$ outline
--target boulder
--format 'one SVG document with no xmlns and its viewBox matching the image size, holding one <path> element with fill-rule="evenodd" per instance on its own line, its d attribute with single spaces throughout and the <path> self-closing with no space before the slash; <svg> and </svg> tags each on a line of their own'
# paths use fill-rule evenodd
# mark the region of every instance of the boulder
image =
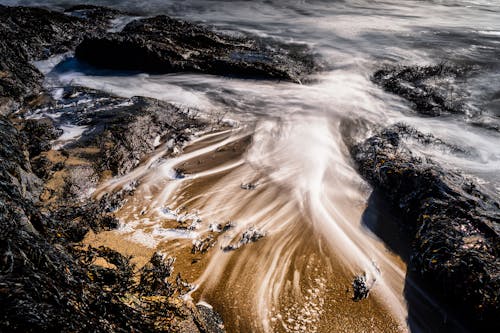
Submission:
<svg viewBox="0 0 500 333">
<path fill-rule="evenodd" d="M 472 69 L 471 67 L 459 66 L 443 63 L 437 65 L 415 66 L 388 65 L 376 71 L 372 77 L 373 82 L 381 86 L 384 90 L 397 95 L 411 102 L 418 113 L 428 116 L 438 116 L 448 114 L 464 114 L 466 110 L 466 106 L 463 100 L 467 93 L 463 90 L 462 83 L 466 80 Z"/>
<path fill-rule="evenodd" d="M 411 265 L 448 303 L 457 307 L 481 327 L 499 327 L 498 318 L 500 311 L 500 206 L 497 198 L 491 196 L 474 181 L 453 171 L 447 170 L 430 160 L 412 153 L 405 142 L 410 138 L 423 144 L 429 144 L 431 136 L 423 134 L 405 125 L 397 124 L 384 130 L 351 148 L 351 154 L 360 172 L 390 203 L 401 215 L 401 224 L 413 240 Z"/>
<path fill-rule="evenodd" d="M 156 17 L 137 20 L 130 23 L 119 33 L 112 33 L 102 36 L 86 38 L 76 49 L 76 58 L 98 67 L 121 70 L 132 70 L 156 73 L 187 72 L 196 72 L 243 77 L 278 79 L 301 83 L 317 66 L 308 49 L 299 45 L 286 46 L 277 44 L 272 47 L 254 39 L 241 37 L 234 37 L 215 32 L 205 27 L 161 15 Z"/>
</svg>

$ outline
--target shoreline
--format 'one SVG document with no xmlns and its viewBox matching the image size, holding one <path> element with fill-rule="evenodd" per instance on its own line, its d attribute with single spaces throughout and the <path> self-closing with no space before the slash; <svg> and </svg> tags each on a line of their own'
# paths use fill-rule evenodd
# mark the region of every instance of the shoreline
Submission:
<svg viewBox="0 0 500 333">
<path fill-rule="evenodd" d="M 466 148 L 400 122 L 386 127 L 346 118 L 340 121 L 303 112 L 284 119 L 270 115 L 235 122 L 224 117 L 231 114 L 229 105 L 220 110 L 190 110 L 162 100 L 144 97 L 122 97 L 81 86 L 51 87 L 32 62 L 77 49 L 76 58 L 66 58 L 52 69 L 73 65 L 67 63 L 89 61 L 88 74 L 104 73 L 108 70 L 139 70 L 151 73 L 196 72 L 272 82 L 307 83 L 307 77 L 322 67 L 307 47 L 222 34 L 201 26 L 163 16 L 133 19 L 120 31 L 109 31 L 110 21 L 126 14 L 104 7 L 78 7 L 63 13 L 32 8 L 0 6 L 0 17 L 22 18 L 0 24 L 1 31 L 19 30 L 1 42 L 2 57 L 0 115 L 2 134 L 0 173 L 0 225 L 3 231 L 0 284 L 7 286 L 0 294 L 6 307 L 0 329 L 77 330 L 77 323 L 88 320 L 88 327 L 110 331 L 130 326 L 139 331 L 219 332 L 230 331 L 316 332 L 374 330 L 400 333 L 426 326 L 448 330 L 490 325 L 498 309 L 497 296 L 499 202 L 473 180 L 420 154 L 432 144 L 457 155 L 470 153 Z M 386 66 L 372 75 L 374 85 L 407 101 L 419 114 L 438 118 L 466 112 L 459 100 L 448 100 L 441 88 L 428 82 L 451 79 L 464 91 L 468 69 L 451 63 L 432 66 Z M 131 52 L 117 63 L 98 56 L 110 49 Z M 66 35 L 49 38 L 54 29 L 64 30 Z M 364 129 L 371 135 L 366 139 L 354 141 Z M 454 306 L 462 294 L 469 300 Z M 42 303 L 42 316 L 33 312 Z M 471 264 L 464 265 L 458 258 L 466 258 Z M 459 283 L 465 277 L 472 287 Z M 466 320 L 454 319 L 467 312 Z M 143 67 L 146 58 L 153 67 Z M 438 291 L 435 284 L 448 286 Z M 163 34 L 174 37 L 165 42 Z M 31 323 L 21 317 L 28 313 Z M 34 285 L 22 282 L 32 278 Z"/>
</svg>

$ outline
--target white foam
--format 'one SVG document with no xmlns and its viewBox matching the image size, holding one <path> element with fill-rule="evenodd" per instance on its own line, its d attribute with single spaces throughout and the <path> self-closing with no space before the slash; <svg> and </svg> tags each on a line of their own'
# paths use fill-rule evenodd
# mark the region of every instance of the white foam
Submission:
<svg viewBox="0 0 500 333">
<path fill-rule="evenodd" d="M 57 150 L 58 149 L 60 149 L 65 145 L 81 137 L 81 135 L 89 128 L 86 126 L 67 125 L 63 125 L 59 127 L 63 130 L 63 133 L 59 138 L 54 141 L 54 145 L 53 148 Z"/>
</svg>

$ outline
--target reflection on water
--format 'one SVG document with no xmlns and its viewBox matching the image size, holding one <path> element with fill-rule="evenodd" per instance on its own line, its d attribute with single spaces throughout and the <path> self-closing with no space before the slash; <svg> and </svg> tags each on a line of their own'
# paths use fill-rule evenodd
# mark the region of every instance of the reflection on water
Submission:
<svg viewBox="0 0 500 333">
<path fill-rule="evenodd" d="M 149 161 L 127 175 L 102 185 L 97 195 L 137 183 L 135 194 L 118 213 L 123 223 L 120 231 L 100 234 L 94 240 L 145 259 L 155 248 L 177 255 L 177 269 L 197 286 L 190 297 L 208 302 L 223 314 L 229 331 L 338 332 L 369 331 L 400 332 L 408 330 L 408 310 L 412 330 L 457 330 L 440 326 L 444 317 L 432 305 L 434 301 L 407 276 L 406 267 L 408 244 L 397 245 L 397 232 L 381 225 L 390 219 L 390 212 L 383 211 L 370 195 L 368 187 L 353 169 L 344 143 L 364 139 L 379 127 L 402 121 L 471 152 L 460 155 L 432 146 L 414 149 L 444 165 L 476 177 L 498 195 L 500 191 L 500 156 L 499 133 L 471 126 L 463 114 L 441 118 L 422 118 L 415 115 L 404 101 L 383 92 L 370 81 L 370 74 L 384 62 L 411 64 L 423 64 L 447 61 L 478 65 L 479 71 L 468 83 L 470 108 L 498 118 L 497 101 L 500 84 L 499 57 L 500 34 L 499 5 L 496 1 L 384 1 L 340 1 L 103 1 L 99 2 L 146 14 L 164 13 L 214 26 L 218 30 L 233 33 L 250 33 L 259 37 L 308 44 L 327 66 L 310 85 L 248 80 L 196 74 L 149 75 L 134 73 L 96 72 L 70 59 L 56 67 L 48 66 L 48 84 L 72 83 L 108 91 L 121 96 L 145 95 L 199 110 L 201 114 L 221 115 L 235 127 L 222 133 L 201 134 L 178 156 L 165 160 L 165 150 L 161 145 Z M 351 285 L 354 275 L 364 273 L 374 286 L 369 299 L 353 303 Z M 237 243 L 250 227 L 266 236 L 234 251 L 223 251 L 224 246 Z M 211 235 L 218 243 L 204 255 L 190 253 L 193 242 Z M 226 232 L 214 232 L 214 225 L 230 222 L 235 226 Z M 193 228 L 178 232 L 179 219 Z M 360 127 L 345 132 L 346 121 Z M 69 1 L 48 1 L 43 4 L 63 5 Z M 34 4 L 34 1 L 2 1 L 6 3 Z M 242 184 L 256 184 L 254 189 L 242 189 Z"/>
</svg>

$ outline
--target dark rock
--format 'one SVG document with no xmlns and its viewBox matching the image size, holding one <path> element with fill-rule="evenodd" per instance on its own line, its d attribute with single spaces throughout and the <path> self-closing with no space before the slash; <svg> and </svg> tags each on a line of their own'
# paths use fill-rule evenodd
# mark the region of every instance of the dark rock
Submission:
<svg viewBox="0 0 500 333">
<path fill-rule="evenodd" d="M 206 124 L 200 120 L 191 118 L 186 115 L 178 108 L 168 103 L 141 97 L 135 97 L 124 101 L 125 103 L 116 107 L 110 107 L 104 110 L 96 109 L 87 109 L 85 124 L 91 128 L 83 134 L 82 139 L 74 146 L 85 146 L 88 142 L 96 144 L 101 149 L 97 157 L 100 159 L 100 169 L 104 170 L 109 169 L 115 174 L 120 175 L 125 174 L 138 164 L 142 158 L 155 149 L 155 142 L 158 137 L 162 137 L 167 141 L 171 139 L 177 146 L 189 139 L 190 130 L 205 128 Z"/>
<path fill-rule="evenodd" d="M 173 142 L 174 146 L 180 146 L 190 138 L 191 132 L 203 129 L 207 126 L 206 122 L 192 116 L 172 104 L 144 97 L 122 98 L 113 96 L 99 91 L 78 87 L 68 87 L 63 94 L 63 98 L 57 102 L 57 106 L 50 106 L 50 110 L 46 111 L 47 106 L 42 104 L 41 109 L 33 110 L 32 115 L 44 114 L 48 112 L 57 119 L 56 126 L 71 125 L 88 127 L 82 136 L 64 146 L 65 154 L 72 154 L 80 159 L 88 160 L 100 174 L 108 169 L 115 175 L 123 175 L 139 164 L 144 157 L 155 149 L 159 138 Z M 182 178 L 183 174 L 181 170 L 176 170 L 176 177 Z"/>
<path fill-rule="evenodd" d="M 201 304 L 197 304 L 196 307 L 200 314 L 202 319 L 200 321 L 205 325 L 205 329 L 207 332 L 222 333 L 224 332 L 224 326 L 223 321 L 221 316 L 210 307 Z"/>
<path fill-rule="evenodd" d="M 127 257 L 107 248 L 83 248 L 74 243 L 82 239 L 90 225 L 95 230 L 117 226 L 112 216 L 99 214 L 114 204 L 110 198 L 104 198 L 98 202 L 92 202 L 86 205 L 61 207 L 52 213 L 44 213 L 36 203 L 38 179 L 32 174 L 27 149 L 23 144 L 23 137 L 8 120 L 0 116 L 0 304 L 0 332 L 80 332 L 84 331 L 105 332 L 129 331 L 144 332 L 172 332 L 183 322 L 192 322 L 190 332 L 221 332 L 212 326 L 212 317 L 179 298 L 186 290 L 180 278 L 171 278 L 171 261 L 157 254 L 142 270 L 136 270 Z M 97 258 L 105 261 L 106 265 L 97 264 Z"/>
<path fill-rule="evenodd" d="M 63 130 L 55 127 L 52 120 L 48 118 L 41 119 L 29 119 L 24 121 L 22 131 L 26 138 L 26 142 L 28 142 L 28 150 L 31 159 L 39 155 L 43 152 L 48 151 L 52 148 L 52 141 L 56 139 L 63 134 Z"/>
<path fill-rule="evenodd" d="M 81 41 L 84 37 L 102 33 L 106 30 L 109 18 L 118 13 L 101 7 L 98 11 L 103 15 L 94 15 L 87 18 L 81 18 L 39 8 L 17 7 L 9 7 L 0 5 L 0 110 L 4 114 L 9 112 L 25 99 L 36 95 L 42 90 L 41 83 L 43 76 L 29 61 L 45 59 L 53 55 L 73 50 Z"/>
<path fill-rule="evenodd" d="M 229 222 L 225 223 L 225 224 L 221 226 L 220 230 L 222 231 L 220 232 L 225 232 L 231 229 L 235 226 L 233 222 Z"/>
<path fill-rule="evenodd" d="M 163 16 L 158 17 L 137 20 L 130 23 L 120 33 L 111 33 L 104 36 L 87 38 L 76 48 L 76 58 L 98 67 L 122 70 L 134 70 L 158 73 L 183 72 L 199 72 L 223 75 L 233 75 L 245 77 L 280 79 L 296 82 L 300 82 L 317 67 L 306 48 L 297 45 L 286 48 L 280 45 L 276 49 L 272 49 L 253 39 L 230 37 L 213 31 L 201 26 Z"/>
<path fill-rule="evenodd" d="M 37 156 L 36 158 L 32 159 L 31 160 L 33 171 L 40 179 L 45 180 L 49 179 L 55 170 L 54 168 L 54 164 L 47 157 L 43 156 Z"/>
<path fill-rule="evenodd" d="M 6 193 L 13 191 L 14 187 L 19 192 L 19 196 L 31 200 L 36 200 L 41 190 L 41 180 L 33 174 L 26 149 L 24 140 L 15 127 L 5 118 L 0 115 L 0 165 L 3 179 L 0 190 Z"/>
<path fill-rule="evenodd" d="M 373 81 L 379 85 L 385 90 L 404 98 L 413 104 L 416 111 L 424 115 L 431 116 L 439 116 L 444 114 L 457 113 L 465 113 L 466 108 L 463 101 L 466 94 L 461 88 L 459 81 L 465 81 L 468 74 L 472 71 L 472 67 L 457 66 L 443 63 L 438 65 L 424 66 L 395 66 L 389 65 L 375 72 L 372 78 Z"/>
<path fill-rule="evenodd" d="M 371 288 L 368 285 L 367 281 L 366 274 L 362 274 L 364 275 L 357 275 L 354 279 L 352 284 L 353 292 L 353 300 L 357 302 L 368 297 Z"/>
<path fill-rule="evenodd" d="M 216 244 L 217 241 L 216 238 L 211 235 L 208 235 L 208 236 L 202 239 L 198 239 L 194 241 L 191 252 L 192 254 L 201 253 L 205 253 Z"/>
<path fill-rule="evenodd" d="M 241 189 L 246 190 L 255 190 L 257 188 L 258 184 L 248 183 L 244 184 L 241 184 L 240 187 Z"/>
<path fill-rule="evenodd" d="M 500 312 L 500 236 L 500 204 L 477 184 L 455 172 L 446 170 L 429 160 L 414 155 L 405 144 L 406 131 L 401 131 L 401 126 L 394 126 L 384 130 L 363 142 L 352 147 L 351 154 L 361 174 L 377 189 L 386 196 L 387 200 L 402 214 L 401 222 L 414 241 L 411 266 L 440 293 L 447 303 L 456 306 L 472 319 L 476 320 L 478 327 L 498 327 L 498 316 Z"/>
<path fill-rule="evenodd" d="M 222 248 L 224 252 L 225 251 L 231 251 L 239 249 L 241 247 L 246 244 L 256 242 L 262 238 L 265 237 L 265 233 L 262 232 L 252 227 L 251 227 L 245 231 L 238 242 L 234 244 L 230 244 Z"/>
</svg>

